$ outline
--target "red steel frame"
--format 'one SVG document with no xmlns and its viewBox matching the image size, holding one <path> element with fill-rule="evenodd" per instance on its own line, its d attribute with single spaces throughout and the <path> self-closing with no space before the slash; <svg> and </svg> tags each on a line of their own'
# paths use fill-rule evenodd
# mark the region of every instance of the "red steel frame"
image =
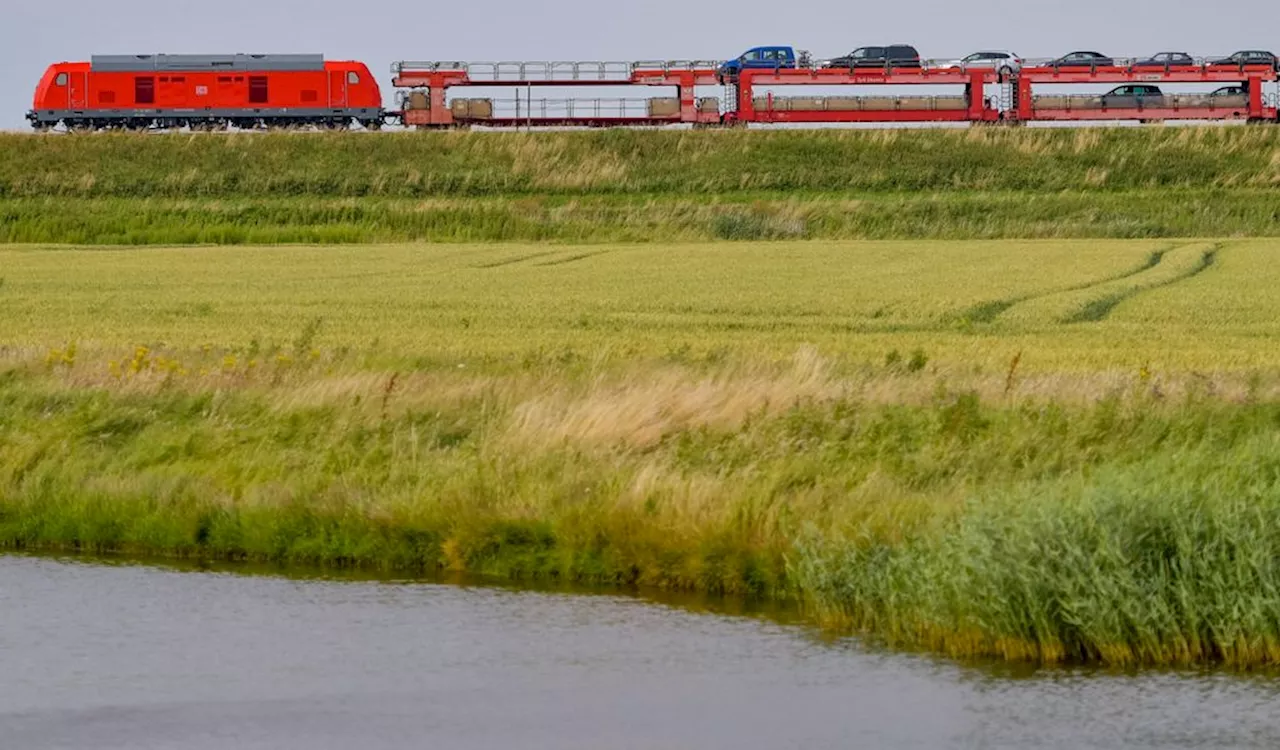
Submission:
<svg viewBox="0 0 1280 750">
<path fill-rule="evenodd" d="M 1190 65 L 1167 67 L 1128 67 L 1112 66 L 1089 69 L 1062 69 L 1050 67 L 1024 67 L 1014 81 L 1016 107 L 1005 115 L 1007 119 L 1018 121 L 1103 120 L 1147 120 L 1234 119 L 1236 110 L 1231 108 L 1201 107 L 1170 108 L 1162 107 L 1084 109 L 1035 109 L 1032 91 L 1032 84 L 1112 84 L 1135 83 L 1248 83 L 1249 101 L 1245 117 L 1250 120 L 1277 120 L 1277 108 L 1263 103 L 1262 83 L 1277 81 L 1277 71 L 1269 66 L 1225 67 Z"/>
<path fill-rule="evenodd" d="M 698 112 L 695 86 L 719 85 L 720 81 L 714 69 L 692 70 L 635 69 L 627 79 L 587 80 L 501 80 L 473 79 L 466 70 L 422 70 L 403 69 L 392 82 L 396 88 L 427 88 L 429 108 L 425 110 L 406 110 L 403 114 L 405 126 L 430 127 L 447 127 L 457 124 L 446 102 L 446 89 L 455 86 L 478 87 L 570 87 L 581 86 L 600 87 L 633 85 L 652 86 L 673 86 L 677 88 L 681 112 L 675 116 L 583 118 L 536 119 L 537 124 L 604 126 L 675 123 L 718 124 L 721 120 L 719 113 Z M 528 120 L 522 116 L 518 122 L 510 118 L 486 119 L 483 124 L 498 126 L 524 124 Z"/>
<path fill-rule="evenodd" d="M 810 69 L 745 69 L 738 75 L 736 110 L 725 114 L 698 111 L 695 87 L 725 84 L 715 69 L 670 69 L 637 67 L 626 78 L 575 80 L 571 79 L 497 80 L 472 77 L 466 69 L 401 69 L 393 81 L 395 88 L 426 88 L 430 108 L 404 111 L 403 120 L 406 126 L 447 127 L 458 124 L 445 99 L 449 87 L 550 87 L 667 86 L 676 87 L 681 111 L 676 115 L 639 117 L 491 118 L 482 122 L 497 126 L 523 125 L 527 123 L 605 127 L 623 125 L 687 123 L 705 125 L 741 123 L 1012 122 L 1063 120 L 1111 120 L 1224 119 L 1277 120 L 1277 108 L 1263 100 L 1262 84 L 1277 81 L 1280 76 L 1268 66 L 1222 67 L 1192 65 L 1160 68 L 1110 66 L 1088 69 L 1025 67 L 1009 82 L 1002 82 L 994 70 L 903 68 L 890 70 Z M 1032 85 L 1077 84 L 1113 84 L 1134 83 L 1249 83 L 1248 112 L 1222 107 L 1164 107 L 1073 109 L 1036 109 L 1033 102 Z M 968 96 L 964 110 L 795 110 L 755 109 L 754 92 L 757 87 L 790 86 L 961 85 Z M 1014 86 L 1014 108 L 1004 111 L 988 103 L 983 86 L 994 82 Z"/>
<path fill-rule="evenodd" d="M 740 74 L 737 112 L 733 115 L 739 122 L 756 123 L 828 123 L 887 122 L 994 122 L 999 120 L 999 110 L 988 106 L 984 93 L 984 84 L 997 82 L 998 78 L 995 70 L 977 70 L 904 68 L 888 70 L 812 69 L 746 69 Z M 967 97 L 967 108 L 954 110 L 830 110 L 802 111 L 756 110 L 753 101 L 754 87 L 796 85 L 825 86 L 860 85 L 964 85 Z"/>
</svg>

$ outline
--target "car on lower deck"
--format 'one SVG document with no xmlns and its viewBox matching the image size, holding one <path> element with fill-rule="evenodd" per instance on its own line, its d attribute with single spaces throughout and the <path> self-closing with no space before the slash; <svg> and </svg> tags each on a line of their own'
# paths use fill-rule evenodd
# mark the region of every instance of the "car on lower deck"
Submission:
<svg viewBox="0 0 1280 750">
<path fill-rule="evenodd" d="M 1224 97 L 1247 96 L 1249 92 L 1247 86 L 1241 85 L 1230 85 L 1221 87 L 1211 92 L 1208 96 L 1215 97 Z"/>
<path fill-rule="evenodd" d="M 1158 106 L 1163 103 L 1164 94 L 1158 86 L 1147 84 L 1126 84 L 1114 88 L 1101 97 L 1103 106 L 1110 108 L 1136 108 L 1144 106 Z"/>
</svg>

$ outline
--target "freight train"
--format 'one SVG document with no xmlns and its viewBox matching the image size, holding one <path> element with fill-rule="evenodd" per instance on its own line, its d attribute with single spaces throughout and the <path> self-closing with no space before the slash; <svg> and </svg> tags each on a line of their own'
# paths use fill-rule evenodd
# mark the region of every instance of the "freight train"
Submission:
<svg viewBox="0 0 1280 750">
<path fill-rule="evenodd" d="M 391 122 L 421 129 L 469 127 L 595 127 L 685 124 L 700 127 L 779 123 L 917 123 L 1020 124 L 1039 121 L 1208 120 L 1277 121 L 1278 62 L 1270 52 L 1247 51 L 1225 58 L 1195 58 L 1182 52 L 1125 60 L 1082 51 L 1051 60 L 1029 60 L 1007 53 L 977 53 L 958 60 L 921 61 L 909 45 L 857 49 L 844 57 L 817 61 L 786 46 L 758 47 L 730 61 L 550 62 L 397 62 L 391 67 L 398 108 L 386 109 L 378 83 L 364 62 L 327 60 L 319 54 L 94 56 L 87 62 L 60 62 L 49 67 L 39 82 L 28 119 L 36 130 L 130 130 L 295 128 L 344 129 L 357 125 L 372 130 Z M 613 98 L 533 99 L 533 89 L 621 87 L 625 95 Z M 781 95 L 779 91 L 803 91 L 805 87 L 839 87 L 849 95 Z M 1062 94 L 1063 86 L 1111 85 L 1107 94 Z M 1156 84 L 1200 84 L 1206 91 L 1168 94 Z M 674 88 L 675 96 L 625 96 L 630 91 Z M 475 91 L 514 91 L 514 97 L 473 96 Z M 947 89 L 949 93 L 903 94 L 924 86 Z M 722 96 L 704 95 L 713 86 Z"/>
</svg>

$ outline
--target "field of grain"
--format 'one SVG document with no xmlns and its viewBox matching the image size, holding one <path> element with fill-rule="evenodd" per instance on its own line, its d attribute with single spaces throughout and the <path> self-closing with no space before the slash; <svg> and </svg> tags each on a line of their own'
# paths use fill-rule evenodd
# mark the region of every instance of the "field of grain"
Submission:
<svg viewBox="0 0 1280 750">
<path fill-rule="evenodd" d="M 895 644 L 959 655 L 1054 661 L 1259 664 L 1280 662 L 1280 350 L 1280 289 L 1273 239 L 526 244 L 123 248 L 0 246 L 0 544 L 410 570 L 449 568 L 496 575 L 725 591 L 799 599 L 822 621 Z"/>
<path fill-rule="evenodd" d="M 315 348 L 359 352 L 392 367 L 417 363 L 507 369 L 547 357 L 625 363 L 658 358 L 783 360 L 805 345 L 848 367 L 881 363 L 890 352 L 921 351 L 953 376 L 976 372 L 1002 376 L 1012 357 L 1021 352 L 1020 371 L 1041 374 L 1152 370 L 1171 375 L 1250 372 L 1280 366 L 1280 352 L 1260 343 L 1280 332 L 1273 293 L 1280 273 L 1269 260 L 1278 243 L 1265 240 L 1187 241 L 1064 241 L 771 243 L 554 245 L 415 245 L 354 247 L 0 248 L 0 320 L 7 352 L 34 353 L 75 342 L 83 358 L 122 359 L 138 345 L 184 358 L 210 351 L 251 358 L 250 349 L 286 348 L 312 324 Z"/>
</svg>

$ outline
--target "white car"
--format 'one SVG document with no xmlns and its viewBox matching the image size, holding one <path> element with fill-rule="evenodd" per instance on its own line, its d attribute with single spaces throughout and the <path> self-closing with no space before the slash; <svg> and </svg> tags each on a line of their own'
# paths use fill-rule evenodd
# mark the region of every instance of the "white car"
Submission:
<svg viewBox="0 0 1280 750">
<path fill-rule="evenodd" d="M 988 50 L 974 53 L 960 59 L 941 62 L 937 67 L 943 69 L 980 69 L 991 68 L 995 69 L 1002 75 L 1008 75 L 1019 70 L 1022 63 L 1022 58 L 1014 53 L 1003 50 Z"/>
</svg>

